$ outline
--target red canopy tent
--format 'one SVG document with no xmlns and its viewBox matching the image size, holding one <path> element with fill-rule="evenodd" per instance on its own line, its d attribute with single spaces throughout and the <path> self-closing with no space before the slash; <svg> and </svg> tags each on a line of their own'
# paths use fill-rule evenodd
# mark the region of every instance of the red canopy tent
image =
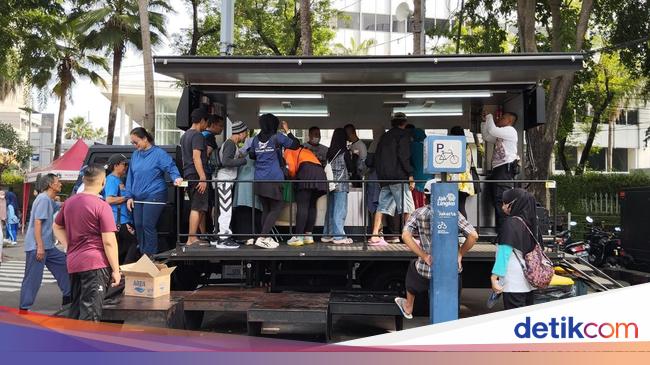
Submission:
<svg viewBox="0 0 650 365">
<path fill-rule="evenodd" d="M 40 176 L 51 173 L 59 175 L 61 181 L 74 182 L 77 180 L 81 168 L 88 152 L 89 148 L 83 140 L 79 139 L 74 145 L 60 157 L 47 166 L 37 168 L 27 174 L 24 185 L 23 192 L 22 227 L 25 227 L 27 207 L 28 206 L 30 190 L 29 185 L 37 181 Z"/>
</svg>

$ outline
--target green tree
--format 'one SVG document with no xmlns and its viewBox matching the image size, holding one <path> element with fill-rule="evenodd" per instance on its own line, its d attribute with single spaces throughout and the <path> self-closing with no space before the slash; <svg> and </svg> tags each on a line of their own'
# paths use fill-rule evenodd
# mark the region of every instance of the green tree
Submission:
<svg viewBox="0 0 650 365">
<path fill-rule="evenodd" d="M 300 0 L 236 0 L 235 5 L 235 46 L 232 54 L 239 55 L 264 55 L 285 56 L 302 54 L 301 43 Z M 313 0 L 310 7 L 311 13 L 310 19 L 312 39 L 312 55 L 326 55 L 330 53 L 330 43 L 335 34 L 331 27 L 330 22 L 337 16 L 337 11 L 332 8 L 329 0 Z M 219 55 L 219 34 L 217 30 L 220 23 L 218 12 L 208 11 L 199 26 L 201 37 L 198 41 L 197 54 L 202 55 Z M 187 54 L 190 49 L 186 38 L 193 33 L 186 29 L 182 34 L 174 36 L 176 49 Z"/>
<path fill-rule="evenodd" d="M 220 32 L 220 10 L 215 1 L 216 0 L 184 0 L 190 9 L 190 15 L 192 19 L 192 27 L 187 29 L 182 29 L 180 33 L 173 34 L 173 44 L 178 53 L 185 55 L 210 54 L 219 54 Z M 203 13 L 203 17 L 198 16 Z"/>
<path fill-rule="evenodd" d="M 84 117 L 78 116 L 69 119 L 65 126 L 65 138 L 71 140 L 83 139 L 86 140 L 100 140 L 106 137 L 106 131 L 102 128 L 95 129 Z"/>
<path fill-rule="evenodd" d="M 108 121 L 107 145 L 113 144 L 118 104 L 121 65 L 125 53 L 130 46 L 142 50 L 142 42 L 137 0 L 76 0 L 77 7 L 72 17 L 79 30 L 87 35 L 82 46 L 97 50 L 105 50 L 112 55 L 112 82 L 111 99 Z M 153 46 L 160 44 L 162 38 L 165 34 L 165 15 L 160 11 L 170 11 L 171 9 L 165 0 L 150 0 L 149 5 L 149 16 L 151 40 Z"/>
<path fill-rule="evenodd" d="M 9 168 L 17 165 L 19 166 L 27 162 L 31 158 L 32 152 L 32 147 L 25 141 L 20 139 L 17 133 L 10 124 L 0 123 L 0 175 Z"/>
<path fill-rule="evenodd" d="M 42 37 L 37 34 L 25 39 L 26 44 L 22 51 L 21 72 L 29 78 L 34 86 L 41 88 L 47 87 L 50 82 L 54 83 L 52 91 L 59 100 L 59 107 L 55 137 L 54 159 L 59 158 L 61 150 L 61 140 L 67 102 L 72 97 L 71 92 L 72 88 L 80 78 L 87 78 L 94 84 L 106 87 L 105 81 L 94 69 L 100 68 L 108 72 L 108 67 L 106 59 L 100 55 L 94 54 L 82 46 L 85 36 L 75 27 L 73 22 L 61 19 L 58 34 L 49 34 L 49 37 Z"/>
</svg>

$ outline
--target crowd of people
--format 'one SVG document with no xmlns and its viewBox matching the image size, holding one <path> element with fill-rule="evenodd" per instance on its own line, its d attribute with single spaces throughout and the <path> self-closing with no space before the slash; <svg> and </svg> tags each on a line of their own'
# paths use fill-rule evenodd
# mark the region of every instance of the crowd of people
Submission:
<svg viewBox="0 0 650 365">
<path fill-rule="evenodd" d="M 241 246 L 233 232 L 239 231 L 236 207 L 245 207 L 252 215 L 254 224 L 248 231 L 258 234 L 246 242 L 265 249 L 277 248 L 280 244 L 272 233 L 289 192 L 297 208 L 295 230 L 287 245 L 296 246 L 313 243 L 318 198 L 328 196 L 321 242 L 345 245 L 354 242 L 344 233 L 349 189 L 366 180 L 366 208 L 373 218 L 368 245 L 381 246 L 402 241 L 418 256 L 410 265 L 406 278 L 407 298 L 395 298 L 405 317 L 411 318 L 415 296 L 427 291 L 431 273 L 431 220 L 430 195 L 435 179 L 423 171 L 424 131 L 408 124 L 405 114 L 397 113 L 392 116 L 390 129 L 376 128 L 369 148 L 359 138 L 355 127 L 351 124 L 335 129 L 328 147 L 322 145 L 320 128 L 309 128 L 309 139 L 303 145 L 291 132 L 288 124 L 272 114 L 260 115 L 257 135 L 242 121 L 232 122 L 230 135 L 220 146 L 215 139 L 224 131 L 224 120 L 200 108 L 191 113 L 191 125 L 180 140 L 182 174 L 167 152 L 155 145 L 153 137 L 144 128 L 135 128 L 129 135 L 135 150 L 130 159 L 121 154 L 112 155 L 105 166 L 89 165 L 83 171 L 83 187 L 63 204 L 56 200 L 62 185 L 56 175 L 50 174 L 40 177 L 38 193 L 32 207 L 25 241 L 26 267 L 21 291 L 20 310 L 29 310 L 37 294 L 45 266 L 54 275 L 61 290 L 64 304 L 72 303 L 71 317 L 99 321 L 105 290 L 120 283 L 119 265 L 134 262 L 144 255 L 155 255 L 159 250 L 157 224 L 168 199 L 168 175 L 178 187 L 185 181 L 191 209 L 187 245 L 196 245 L 208 234 L 211 245 L 219 249 L 235 249 Z M 498 219 L 498 249 L 491 279 L 494 293 L 503 293 L 506 309 L 530 304 L 532 287 L 525 279 L 521 258 L 533 249 L 536 239 L 530 232 L 536 232 L 535 201 L 531 194 L 521 189 L 513 189 L 502 181 L 491 188 Z M 516 117 L 514 113 L 505 113 L 496 123 L 490 113 L 484 117 L 483 138 L 495 144 L 490 180 L 512 180 L 518 172 Z M 466 238 L 458 251 L 458 272 L 462 272 L 462 258 L 478 240 L 478 235 L 466 218 L 465 199 L 478 191 L 474 183 L 459 183 L 459 233 Z M 0 215 L 11 240 L 17 207 L 15 195 L 0 192 Z M 471 169 L 476 167 L 469 151 L 466 172 L 457 175 L 457 180 L 472 180 Z M 388 217 L 403 222 L 403 230 L 392 230 Z M 54 246 L 57 240 L 68 250 L 65 254 Z M 449 134 L 463 135 L 462 128 L 454 127 Z M 292 185 L 284 184 L 287 179 L 294 180 Z M 262 215 L 254 217 L 260 207 Z"/>
</svg>

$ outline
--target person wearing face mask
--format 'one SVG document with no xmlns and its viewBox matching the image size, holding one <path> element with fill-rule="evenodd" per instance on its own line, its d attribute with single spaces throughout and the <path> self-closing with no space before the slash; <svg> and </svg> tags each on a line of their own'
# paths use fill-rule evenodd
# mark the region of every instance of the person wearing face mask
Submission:
<svg viewBox="0 0 650 365">
<path fill-rule="evenodd" d="M 132 130 L 130 134 L 131 142 L 136 148 L 131 157 L 131 163 L 127 175 L 124 196 L 128 199 L 127 208 L 132 211 L 139 248 L 142 254 L 153 255 L 158 253 L 158 243 L 157 224 L 167 202 L 167 182 L 165 178 L 165 172 L 170 175 L 176 186 L 180 185 L 183 180 L 172 158 L 161 148 L 155 145 L 153 137 L 146 129 L 139 127 Z"/>
<path fill-rule="evenodd" d="M 308 149 L 316 155 L 322 166 L 326 166 L 328 148 L 320 143 L 321 139 L 321 135 L 320 128 L 313 125 L 309 130 L 308 134 L 309 138 L 308 142 L 304 143 L 303 146 Z"/>
</svg>

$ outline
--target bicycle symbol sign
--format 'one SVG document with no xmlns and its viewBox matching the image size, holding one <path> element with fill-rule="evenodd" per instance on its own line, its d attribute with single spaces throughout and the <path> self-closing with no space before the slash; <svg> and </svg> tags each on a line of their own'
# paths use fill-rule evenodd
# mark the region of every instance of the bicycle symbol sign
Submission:
<svg viewBox="0 0 650 365">
<path fill-rule="evenodd" d="M 425 160 L 426 164 L 425 168 L 425 172 L 429 173 L 448 172 L 464 172 L 466 159 L 465 154 L 465 138 L 453 136 L 429 136 L 427 139 Z"/>
</svg>

